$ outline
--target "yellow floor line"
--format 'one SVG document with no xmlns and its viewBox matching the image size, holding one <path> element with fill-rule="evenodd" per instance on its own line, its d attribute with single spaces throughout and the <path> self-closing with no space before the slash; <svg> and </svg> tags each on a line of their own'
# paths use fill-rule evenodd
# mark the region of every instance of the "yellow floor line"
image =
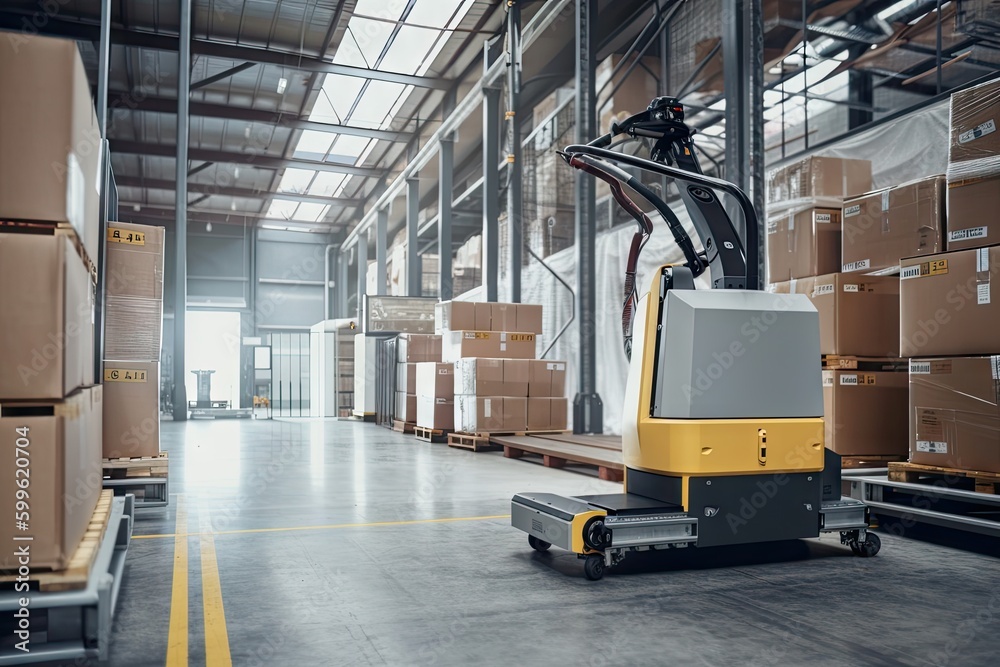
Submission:
<svg viewBox="0 0 1000 667">
<path fill-rule="evenodd" d="M 439 523 L 475 521 L 510 518 L 510 514 L 506 515 L 496 515 L 465 517 L 457 517 L 417 520 L 382 522 L 333 524 L 249 529 L 219 531 L 212 533 L 205 533 L 199 532 L 182 534 L 178 533 L 164 534 L 134 535 L 132 539 L 156 539 L 176 537 L 200 536 L 208 534 L 215 535 L 245 534 L 321 530 L 352 528 L 401 526 Z"/>
<path fill-rule="evenodd" d="M 188 663 L 188 558 L 187 513 L 183 495 L 178 495 L 176 499 L 176 513 L 173 576 L 166 667 L 187 667 Z"/>
<path fill-rule="evenodd" d="M 201 532 L 200 537 L 201 568 L 204 609 L 206 667 L 233 667 L 230 651 L 214 537 L 211 532 Z"/>
</svg>

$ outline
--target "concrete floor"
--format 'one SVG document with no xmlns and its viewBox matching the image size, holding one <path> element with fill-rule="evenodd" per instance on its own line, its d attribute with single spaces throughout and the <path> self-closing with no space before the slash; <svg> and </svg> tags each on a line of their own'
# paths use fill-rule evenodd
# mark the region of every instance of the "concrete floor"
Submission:
<svg viewBox="0 0 1000 667">
<path fill-rule="evenodd" d="M 883 533 L 883 550 L 875 559 L 857 559 L 834 538 L 711 552 L 688 550 L 630 559 L 599 583 L 584 580 L 580 561 L 566 553 L 535 554 L 506 518 L 512 493 L 531 490 L 573 494 L 611 492 L 621 487 L 589 475 L 424 443 L 370 424 L 328 421 L 163 423 L 162 442 L 171 459 L 171 508 L 139 518 L 129 558 L 111 647 L 112 665 L 185 664 L 182 651 L 167 657 L 173 591 L 175 644 L 187 638 L 190 665 L 226 665 L 226 640 L 233 665 L 643 665 L 994 665 L 1000 619 L 1000 559 Z M 187 586 L 174 568 L 176 543 L 187 556 Z M 174 537 L 178 511 L 186 517 L 188 537 Z M 187 595 L 187 633 L 178 623 Z M 220 594 L 213 584 L 216 561 Z"/>
</svg>

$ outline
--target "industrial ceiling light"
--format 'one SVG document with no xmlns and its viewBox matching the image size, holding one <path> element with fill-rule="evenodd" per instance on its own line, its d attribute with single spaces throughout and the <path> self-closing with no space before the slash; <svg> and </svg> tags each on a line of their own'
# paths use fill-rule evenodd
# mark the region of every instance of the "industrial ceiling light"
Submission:
<svg viewBox="0 0 1000 667">
<path fill-rule="evenodd" d="M 141 211 L 141 206 L 138 204 L 133 204 L 133 210 L 134 212 L 138 212 Z"/>
<path fill-rule="evenodd" d="M 206 232 L 210 233 L 212 230 L 212 226 L 211 222 L 207 222 L 206 225 L 205 230 L 206 228 Z"/>
<path fill-rule="evenodd" d="M 239 178 L 240 170 L 238 166 L 234 168 L 234 178 Z"/>
<path fill-rule="evenodd" d="M 287 85 L 287 80 L 285 77 L 281 77 L 278 82 L 277 89 L 277 94 L 282 94 L 285 92 Z"/>
<path fill-rule="evenodd" d="M 232 211 L 236 211 L 236 205 L 235 201 L 232 201 L 231 204 L 231 209 Z"/>
</svg>

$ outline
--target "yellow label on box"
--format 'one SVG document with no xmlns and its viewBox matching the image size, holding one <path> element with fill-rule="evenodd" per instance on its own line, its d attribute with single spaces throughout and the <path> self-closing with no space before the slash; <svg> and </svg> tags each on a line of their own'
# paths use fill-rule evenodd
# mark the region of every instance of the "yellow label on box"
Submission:
<svg viewBox="0 0 1000 667">
<path fill-rule="evenodd" d="M 108 242 L 128 244 L 133 245 L 144 246 L 145 242 L 145 233 L 138 231 L 131 231 L 122 229 L 108 228 Z"/>
<path fill-rule="evenodd" d="M 514 341 L 533 342 L 535 338 L 534 334 L 509 334 L 510 338 L 510 341 Z"/>
<path fill-rule="evenodd" d="M 143 383 L 147 383 L 147 371 L 142 370 L 122 369 L 118 369 L 106 368 L 104 374 L 104 382 L 122 382 Z"/>
</svg>

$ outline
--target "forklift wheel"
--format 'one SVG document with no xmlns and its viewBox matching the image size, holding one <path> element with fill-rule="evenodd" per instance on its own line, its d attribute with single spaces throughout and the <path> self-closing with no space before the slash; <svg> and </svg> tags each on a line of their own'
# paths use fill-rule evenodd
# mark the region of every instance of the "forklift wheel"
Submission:
<svg viewBox="0 0 1000 667">
<path fill-rule="evenodd" d="M 860 543 L 855 542 L 856 546 L 852 546 L 852 549 L 857 556 L 864 557 L 873 557 L 879 553 L 881 546 L 880 538 L 874 533 L 870 532 L 866 532 L 866 538 L 864 543 Z"/>
<path fill-rule="evenodd" d="M 595 581 L 599 580 L 603 577 L 605 569 L 605 561 L 603 555 L 589 555 L 585 560 L 585 575 L 588 580 Z"/>
<path fill-rule="evenodd" d="M 528 542 L 532 549 L 536 551 L 543 552 L 547 551 L 551 546 L 551 544 L 545 541 L 539 539 L 532 535 L 528 535 Z"/>
</svg>

